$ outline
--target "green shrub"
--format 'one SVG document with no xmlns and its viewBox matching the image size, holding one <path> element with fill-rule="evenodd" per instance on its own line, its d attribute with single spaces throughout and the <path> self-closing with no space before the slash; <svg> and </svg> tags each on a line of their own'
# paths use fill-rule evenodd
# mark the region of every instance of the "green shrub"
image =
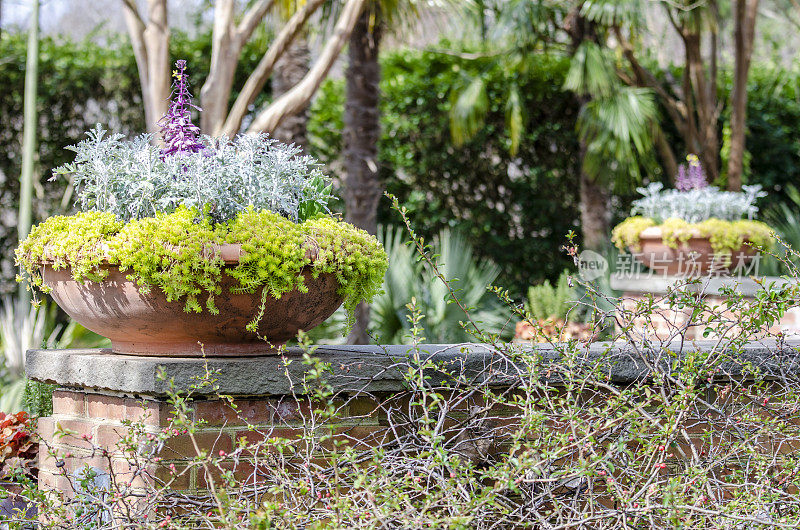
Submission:
<svg viewBox="0 0 800 530">
<path fill-rule="evenodd" d="M 527 309 L 536 320 L 545 320 L 551 318 L 562 319 L 567 320 L 565 318 L 570 307 L 570 302 L 575 300 L 575 292 L 570 283 L 570 273 L 566 270 L 561 273 L 554 287 L 549 280 L 545 280 L 542 284 L 529 287 L 527 295 Z"/>
</svg>

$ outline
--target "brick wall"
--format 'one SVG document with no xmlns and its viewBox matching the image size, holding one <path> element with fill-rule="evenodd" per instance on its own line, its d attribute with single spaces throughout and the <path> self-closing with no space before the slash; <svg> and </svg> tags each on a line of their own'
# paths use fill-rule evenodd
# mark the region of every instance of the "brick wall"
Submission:
<svg viewBox="0 0 800 530">
<path fill-rule="evenodd" d="M 193 433 L 171 430 L 174 412 L 162 392 L 139 399 L 130 393 L 99 390 L 89 385 L 76 389 L 73 377 L 55 368 L 54 356 L 69 356 L 80 377 L 93 377 L 99 366 L 111 368 L 108 374 L 125 373 L 125 381 L 143 381 L 134 372 L 152 374 L 154 366 L 164 367 L 170 379 L 191 380 L 190 366 L 202 374 L 208 368 L 203 361 L 130 358 L 96 351 L 72 352 L 32 351 L 28 363 L 39 379 L 63 384 L 54 396 L 54 415 L 38 420 L 42 443 L 40 454 L 40 486 L 68 492 L 75 487 L 74 474 L 89 465 L 104 474 L 111 471 L 116 481 L 130 483 L 133 491 L 150 483 L 199 497 L 229 474 L 247 485 L 268 484 L 275 472 L 308 473 L 311 465 L 323 470 L 332 454 L 344 445 L 359 449 L 382 445 L 397 435 L 419 435 L 423 405 L 408 393 L 408 385 L 400 372 L 420 359 L 383 349 L 361 350 L 318 349 L 317 355 L 332 366 L 329 381 L 336 397 L 330 402 L 336 413 L 327 420 L 309 400 L 284 389 L 279 370 L 305 369 L 299 361 L 288 364 L 276 356 L 252 360 L 230 359 L 214 361 L 229 369 L 220 371 L 218 383 L 222 395 L 242 386 L 242 381 L 231 376 L 239 365 L 249 368 L 240 373 L 252 375 L 252 388 L 266 380 L 277 391 L 257 397 L 217 400 L 201 394 L 187 405 L 188 420 L 201 422 Z M 447 390 L 444 434 L 460 457 L 478 466 L 506 452 L 509 435 L 518 425 L 519 410 L 510 404 L 489 406 L 469 384 L 459 391 Z M 596 420 L 592 410 L 608 400 L 608 386 L 641 382 L 649 370 L 622 344 L 587 344 L 581 361 L 608 374 L 601 385 L 566 397 L 556 375 L 548 402 L 575 398 L 582 406 L 576 419 L 593 426 Z M 728 448 L 724 438 L 732 433 L 729 418 L 719 416 L 705 405 L 694 402 L 684 422 L 688 435 L 665 449 L 663 474 L 673 473 L 696 453 L 708 464 Z M 704 401 L 732 410 L 730 382 L 741 375 L 740 366 L 755 364 L 766 376 L 800 372 L 799 343 L 778 346 L 753 343 L 736 351 L 736 358 L 720 365 L 726 376 L 708 386 Z M 507 375 L 523 367 L 505 362 L 488 347 L 477 345 L 430 345 L 439 366 L 448 366 L 471 381 L 476 373 L 499 379 L 480 379 L 496 389 L 507 389 L 506 399 L 514 398 Z M 788 428 L 773 440 L 756 440 L 766 454 L 787 455 L 800 449 L 797 410 L 781 424 Z M 757 424 L 759 415 L 774 406 L 780 412 L 780 405 L 772 400 L 785 393 L 778 387 L 763 387 L 755 394 L 741 393 L 741 397 L 755 413 L 747 421 Z M 551 410 L 536 432 L 536 441 L 563 437 L 559 444 L 568 444 L 569 425 L 558 410 Z M 546 344 L 538 350 L 537 362 L 558 366 L 559 358 Z M 580 454 L 579 446 L 551 466 L 575 466 Z M 436 385 L 439 370 L 426 371 L 426 384 Z M 206 466 L 195 459 L 199 451 L 214 457 Z M 274 441 L 279 439 L 288 440 L 291 451 Z M 711 342 L 691 345 L 699 349 L 714 346 Z M 770 403 L 752 403 L 769 395 Z M 256 446 L 241 447 L 241 439 Z M 140 420 L 142 424 L 134 428 L 129 423 Z M 291 380 L 303 380 L 298 372 Z M 119 449 L 127 444 L 132 450 Z"/>
<path fill-rule="evenodd" d="M 254 480 L 262 470 L 258 468 L 258 461 L 264 459 L 267 452 L 276 450 L 269 439 L 285 439 L 297 447 L 299 439 L 310 429 L 306 423 L 313 417 L 309 401 L 290 397 L 225 400 L 201 400 L 190 403 L 188 419 L 201 422 L 192 435 L 182 430 L 169 429 L 173 407 L 164 399 L 138 399 L 117 395 L 61 388 L 54 393 L 52 416 L 39 419 L 38 430 L 42 440 L 40 455 L 40 486 L 46 489 L 73 490 L 68 478 L 87 466 L 106 473 L 111 470 L 118 481 L 129 483 L 133 488 L 142 487 L 145 481 L 180 491 L 200 491 L 207 488 L 209 479 L 219 481 L 223 471 L 231 470 L 238 481 Z M 336 419 L 319 425 L 312 446 L 303 441 L 304 449 L 322 453 L 336 442 L 337 448 L 346 445 L 357 449 L 383 442 L 388 434 L 385 424 L 385 414 L 376 401 L 368 398 L 355 398 L 338 405 Z M 200 465 L 188 465 L 198 454 L 197 448 L 221 459 L 221 466 L 208 472 Z M 123 448 L 126 443 L 138 448 L 147 447 L 146 455 L 154 455 L 155 459 L 137 458 Z M 264 441 L 256 455 L 236 448 L 243 442 L 250 446 Z M 160 444 L 157 435 L 166 431 L 169 437 Z M 132 428 L 130 423 L 140 421 L 144 426 Z"/>
</svg>

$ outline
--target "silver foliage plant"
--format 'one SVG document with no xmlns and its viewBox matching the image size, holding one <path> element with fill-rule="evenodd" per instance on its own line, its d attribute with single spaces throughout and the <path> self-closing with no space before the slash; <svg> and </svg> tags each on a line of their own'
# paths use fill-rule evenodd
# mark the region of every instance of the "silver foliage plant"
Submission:
<svg viewBox="0 0 800 530">
<path fill-rule="evenodd" d="M 214 221 L 220 222 L 231 219 L 249 206 L 259 209 L 268 209 L 295 221 L 301 221 L 327 210 L 327 203 L 331 196 L 329 182 L 314 158 L 302 154 L 298 147 L 281 143 L 263 134 L 238 136 L 233 139 L 202 136 L 200 140 L 206 148 L 199 152 L 163 157 L 158 147 L 152 144 L 150 134 L 144 134 L 126 142 L 121 134 L 107 134 L 100 124 L 87 133 L 88 138 L 68 148 L 76 153 L 75 160 L 54 170 L 53 178 L 62 175 L 71 175 L 77 192 L 77 202 L 83 211 L 94 210 L 111 212 L 123 221 L 154 216 L 157 212 L 170 213 L 181 205 L 207 212 Z"/>
<path fill-rule="evenodd" d="M 678 218 L 690 223 L 696 223 L 713 218 L 730 221 L 745 218 L 753 220 L 759 209 L 755 204 L 758 198 L 766 196 L 759 185 L 743 186 L 743 192 L 722 191 L 713 186 L 682 191 L 672 189 L 664 191 L 662 183 L 653 183 L 636 189 L 644 197 L 633 202 L 633 214 L 637 213 L 661 222 L 669 218 Z"/>
</svg>

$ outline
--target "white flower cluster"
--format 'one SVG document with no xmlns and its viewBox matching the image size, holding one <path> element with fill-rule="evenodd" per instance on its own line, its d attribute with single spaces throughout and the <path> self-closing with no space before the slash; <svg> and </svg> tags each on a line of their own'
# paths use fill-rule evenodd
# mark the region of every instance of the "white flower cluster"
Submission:
<svg viewBox="0 0 800 530">
<path fill-rule="evenodd" d="M 636 189 L 644 197 L 633 202 L 632 213 L 651 218 L 660 223 L 669 218 L 678 218 L 690 223 L 696 223 L 713 218 L 730 221 L 744 218 L 753 219 L 758 211 L 756 200 L 767 195 L 759 185 L 743 186 L 743 192 L 722 191 L 713 186 L 682 191 L 672 189 L 664 191 L 662 183 L 652 183 L 646 187 Z"/>
<path fill-rule="evenodd" d="M 142 135 L 130 141 L 124 141 L 121 134 L 108 135 L 98 124 L 83 142 L 68 148 L 76 152 L 75 160 L 54 170 L 53 178 L 59 175 L 72 175 L 77 192 L 77 201 L 83 211 L 94 210 L 110 212 L 122 220 L 155 216 L 159 212 L 169 213 L 182 205 L 207 212 L 217 222 L 234 218 L 237 213 L 252 205 L 256 209 L 268 209 L 295 221 L 302 220 L 326 210 L 330 192 L 328 181 L 313 158 L 302 154 L 298 147 L 283 144 L 264 135 L 240 135 L 233 139 L 201 137 L 206 149 L 198 153 L 162 157 L 158 147 L 151 143 L 151 135 Z"/>
</svg>

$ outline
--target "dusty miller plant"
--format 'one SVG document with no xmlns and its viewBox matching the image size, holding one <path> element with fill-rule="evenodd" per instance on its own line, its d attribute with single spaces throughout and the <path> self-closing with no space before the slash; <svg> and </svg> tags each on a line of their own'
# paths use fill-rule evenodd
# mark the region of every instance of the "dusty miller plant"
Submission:
<svg viewBox="0 0 800 530">
<path fill-rule="evenodd" d="M 690 223 L 695 223 L 714 218 L 728 221 L 732 221 L 744 218 L 753 219 L 759 210 L 755 204 L 757 199 L 766 196 L 759 185 L 743 186 L 743 192 L 722 191 L 712 186 L 682 191 L 672 189 L 664 191 L 662 183 L 652 183 L 646 187 L 636 188 L 644 197 L 633 202 L 633 213 L 639 213 L 660 222 L 669 218 L 678 218 Z"/>
<path fill-rule="evenodd" d="M 301 154 L 299 147 L 282 144 L 264 135 L 241 135 L 232 140 L 202 136 L 201 141 L 210 149 L 200 152 L 162 158 L 159 148 L 151 144 L 151 135 L 142 135 L 131 141 L 124 141 L 121 134 L 107 134 L 98 124 L 81 143 L 68 148 L 76 152 L 75 160 L 54 170 L 54 176 L 71 174 L 77 191 L 77 200 L 82 211 L 95 210 L 111 212 L 124 221 L 152 216 L 159 212 L 170 213 L 182 205 L 207 212 L 216 221 L 227 221 L 251 205 L 257 209 L 268 209 L 295 221 L 304 219 L 324 210 L 330 196 L 326 178 L 313 158 Z"/>
<path fill-rule="evenodd" d="M 217 222 L 229 220 L 248 207 L 271 210 L 295 221 L 301 221 L 326 211 L 331 189 L 317 162 L 311 156 L 303 155 L 299 147 L 280 143 L 264 134 L 214 138 L 199 134 L 199 129 L 191 122 L 191 109 L 202 110 L 192 103 L 185 60 L 178 60 L 175 66 L 172 99 L 167 113 L 159 122 L 164 148 L 153 145 L 153 135 L 143 135 L 126 142 L 121 134 L 107 135 L 100 124 L 87 133 L 88 138 L 67 148 L 76 152 L 75 160 L 54 170 L 53 178 L 62 175 L 72 175 L 77 193 L 77 200 L 82 211 L 95 210 L 111 212 L 124 221 L 154 216 L 158 213 L 171 213 L 181 205 L 206 213 Z"/>
</svg>

